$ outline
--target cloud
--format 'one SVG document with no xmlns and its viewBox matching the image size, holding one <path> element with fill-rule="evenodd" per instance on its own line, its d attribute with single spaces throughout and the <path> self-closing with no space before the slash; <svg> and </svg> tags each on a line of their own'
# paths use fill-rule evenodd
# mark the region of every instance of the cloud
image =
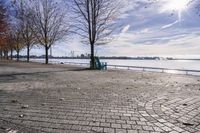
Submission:
<svg viewBox="0 0 200 133">
<path fill-rule="evenodd" d="M 102 49 L 99 49 L 99 55 L 116 56 L 172 56 L 183 55 L 188 57 L 191 56 L 196 57 L 198 54 L 199 56 L 200 46 L 198 42 L 200 42 L 200 29 L 186 29 L 182 31 L 178 29 L 174 29 L 169 32 L 166 33 L 166 31 L 161 31 L 157 32 L 157 30 L 151 30 L 151 32 L 143 33 L 143 34 L 131 32 L 125 34 L 113 42 L 106 46 L 103 46 Z M 179 32 L 175 32 L 175 31 L 179 31 Z"/>
<path fill-rule="evenodd" d="M 173 13 L 169 11 L 162 12 L 163 4 L 168 0 L 160 0 L 156 3 L 149 3 L 149 0 L 123 0 L 125 5 L 126 5 L 122 11 L 123 12 L 119 17 L 116 23 L 124 27 L 115 34 L 116 39 L 112 42 L 110 44 L 101 46 L 95 47 L 97 51 L 98 55 L 105 56 L 129 56 L 146 55 L 144 56 L 153 55 L 174 55 L 172 56 L 181 55 L 188 55 L 186 56 L 195 55 L 200 55 L 200 45 L 197 43 L 200 42 L 200 22 L 199 24 L 200 18 L 196 13 L 195 9 L 189 9 L 182 13 L 182 21 L 178 21 L 178 13 Z M 77 54 L 84 53 L 90 53 L 90 46 L 88 45 L 81 44 L 81 39 L 78 36 L 59 43 L 59 42 L 54 46 L 53 53 L 54 56 L 61 56 L 70 55 L 70 51 L 76 51 Z M 32 50 L 32 54 L 44 54 L 44 48 L 36 48 Z M 23 53 L 26 54 L 25 50 Z"/>
<path fill-rule="evenodd" d="M 162 29 L 164 29 L 169 28 L 178 23 L 179 21 L 177 19 L 176 21 L 170 24 L 169 24 L 162 26 L 161 30 Z"/>
<path fill-rule="evenodd" d="M 125 26 L 122 30 L 121 33 L 125 33 L 129 30 L 130 26 L 131 25 L 129 25 Z"/>
</svg>

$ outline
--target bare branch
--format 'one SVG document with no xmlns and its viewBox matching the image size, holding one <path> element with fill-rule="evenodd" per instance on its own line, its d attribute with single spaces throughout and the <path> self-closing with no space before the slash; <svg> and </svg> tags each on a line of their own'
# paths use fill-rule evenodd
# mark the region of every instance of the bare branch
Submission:
<svg viewBox="0 0 200 133">
<path fill-rule="evenodd" d="M 75 17 L 75 24 L 74 29 L 75 27 L 75 32 L 82 37 L 85 42 L 87 41 L 88 45 L 89 43 L 91 47 L 91 58 L 92 64 L 91 68 L 95 68 L 94 63 L 94 45 L 106 44 L 105 43 L 109 41 L 105 41 L 105 40 L 109 40 L 109 36 L 113 33 L 114 29 L 113 28 L 114 22 L 118 15 L 120 5 L 118 1 L 114 0 L 71 0 L 72 4 L 73 2 L 72 9 L 73 13 L 74 11 Z M 103 42 L 104 39 L 104 43 Z"/>
<path fill-rule="evenodd" d="M 64 11 L 55 0 L 32 0 L 33 6 L 32 8 L 30 17 L 29 22 L 30 23 L 32 24 L 32 28 L 31 28 L 37 40 L 41 45 L 45 47 L 46 55 L 46 63 L 48 63 L 48 51 L 51 46 L 55 44 L 55 42 L 60 40 L 64 38 L 65 36 L 69 34 L 69 23 L 67 23 L 65 18 L 67 13 L 65 12 Z"/>
</svg>

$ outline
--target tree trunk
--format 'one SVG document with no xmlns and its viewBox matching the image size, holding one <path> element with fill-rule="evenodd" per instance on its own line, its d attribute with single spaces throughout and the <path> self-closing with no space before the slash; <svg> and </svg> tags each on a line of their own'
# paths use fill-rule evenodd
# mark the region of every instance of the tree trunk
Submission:
<svg viewBox="0 0 200 133">
<path fill-rule="evenodd" d="M 19 61 L 19 51 L 17 51 L 17 61 Z"/>
<path fill-rule="evenodd" d="M 1 49 L 0 52 L 0 57 L 2 60 L 3 55 Z"/>
<path fill-rule="evenodd" d="M 6 59 L 7 61 L 8 57 L 8 53 L 5 49 L 4 54 L 4 59 Z"/>
<path fill-rule="evenodd" d="M 31 61 L 30 60 L 30 45 L 27 45 L 27 62 Z"/>
<path fill-rule="evenodd" d="M 3 59 L 6 59 L 5 49 L 3 52 Z"/>
<path fill-rule="evenodd" d="M 46 64 L 50 63 L 48 61 L 49 58 L 47 57 L 49 57 L 48 52 L 48 46 L 45 46 L 45 51 L 46 53 L 45 58 L 46 56 L 45 60 L 45 64 Z"/>
<path fill-rule="evenodd" d="M 8 50 L 6 53 L 6 59 L 9 60 Z"/>
<path fill-rule="evenodd" d="M 93 69 L 95 69 L 95 64 L 94 51 L 94 44 L 91 44 L 91 64 L 90 68 Z"/>
<path fill-rule="evenodd" d="M 13 49 L 11 49 L 10 57 L 12 61 L 13 59 Z"/>
</svg>

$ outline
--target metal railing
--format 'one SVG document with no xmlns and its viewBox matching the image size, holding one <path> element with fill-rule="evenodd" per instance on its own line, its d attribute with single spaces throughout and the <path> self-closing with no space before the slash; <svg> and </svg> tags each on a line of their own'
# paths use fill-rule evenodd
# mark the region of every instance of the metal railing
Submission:
<svg viewBox="0 0 200 133">
<path fill-rule="evenodd" d="M 169 73 L 180 74 L 191 75 L 195 75 L 200 76 L 200 70 L 196 70 L 182 69 L 172 69 L 166 68 L 152 67 L 148 67 L 134 66 L 118 65 L 107 65 L 107 68 L 110 69 L 116 69 L 131 70 L 137 70 L 141 71 L 154 72 Z M 59 62 L 62 64 L 67 64 L 74 65 L 85 66 L 87 67 L 91 65 L 88 63 L 84 63 L 68 62 Z"/>
<path fill-rule="evenodd" d="M 90 66 L 90 64 L 88 63 L 82 63 L 70 62 L 60 62 L 60 64 L 68 64 L 73 65 L 86 66 Z"/>
<path fill-rule="evenodd" d="M 108 65 L 109 68 L 120 69 L 135 70 L 139 70 L 153 72 L 151 71 L 155 72 L 168 73 L 180 74 L 193 75 L 199 75 L 200 77 L 200 70 L 196 70 L 182 69 L 174 69 L 164 68 L 148 67 L 132 66 L 115 65 L 114 65 Z"/>
</svg>

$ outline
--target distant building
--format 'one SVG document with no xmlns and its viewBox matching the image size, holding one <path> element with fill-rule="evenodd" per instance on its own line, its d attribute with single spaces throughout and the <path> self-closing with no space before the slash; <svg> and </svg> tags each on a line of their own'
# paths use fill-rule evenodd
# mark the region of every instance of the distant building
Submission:
<svg viewBox="0 0 200 133">
<path fill-rule="evenodd" d="M 81 58 L 85 58 L 85 55 L 83 54 L 81 54 Z"/>
<path fill-rule="evenodd" d="M 91 54 L 89 54 L 86 56 L 90 58 L 91 56 Z"/>
</svg>

